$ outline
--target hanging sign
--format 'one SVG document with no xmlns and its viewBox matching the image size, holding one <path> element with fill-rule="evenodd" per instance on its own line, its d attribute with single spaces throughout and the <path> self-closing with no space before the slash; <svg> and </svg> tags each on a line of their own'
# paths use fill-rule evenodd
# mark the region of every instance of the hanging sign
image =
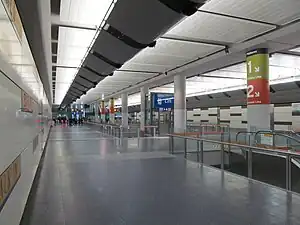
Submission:
<svg viewBox="0 0 300 225">
<path fill-rule="evenodd" d="M 269 81 L 269 57 L 267 49 L 258 49 L 247 53 L 247 105 L 266 104 L 270 104 Z"/>
<path fill-rule="evenodd" d="M 172 109 L 174 106 L 174 94 L 170 93 L 152 93 L 152 101 L 153 107 L 151 108 L 155 108 Z"/>
</svg>

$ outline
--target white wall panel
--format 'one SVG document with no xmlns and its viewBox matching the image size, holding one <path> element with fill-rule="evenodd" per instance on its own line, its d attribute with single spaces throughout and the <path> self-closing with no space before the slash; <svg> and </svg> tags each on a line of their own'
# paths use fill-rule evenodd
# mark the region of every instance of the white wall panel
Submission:
<svg viewBox="0 0 300 225">
<path fill-rule="evenodd" d="M 0 54 L 0 67 L 1 71 L 0 76 L 0 133 L 1 131 L 0 140 L 1 145 L 0 152 L 0 175 L 4 172 L 19 155 L 21 158 L 21 176 L 10 194 L 0 213 L 0 225 L 18 225 L 21 218 L 32 183 L 41 155 L 49 129 L 48 119 L 51 118 L 51 110 L 40 82 L 39 87 L 41 95 L 36 98 L 20 75 L 7 62 L 3 60 L 4 56 Z M 24 105 L 22 103 L 22 89 L 32 98 L 32 112 L 26 112 L 22 109 Z"/>
<path fill-rule="evenodd" d="M 18 225 L 31 187 L 31 186 L 42 152 L 49 129 L 48 122 L 51 112 L 50 108 L 46 103 L 44 107 L 41 107 L 41 103 L 33 102 L 33 113 L 22 112 L 21 95 L 21 89 L 4 75 L 2 72 L 0 75 L 0 123 L 1 131 L 0 140 L 1 144 L 0 155 L 0 174 L 2 174 L 15 159 L 21 154 L 21 176 L 16 185 L 13 189 L 8 199 L 0 213 L 0 224 L 11 225 Z M 34 145 L 34 140 L 38 135 L 38 141 L 37 145 Z"/>
</svg>

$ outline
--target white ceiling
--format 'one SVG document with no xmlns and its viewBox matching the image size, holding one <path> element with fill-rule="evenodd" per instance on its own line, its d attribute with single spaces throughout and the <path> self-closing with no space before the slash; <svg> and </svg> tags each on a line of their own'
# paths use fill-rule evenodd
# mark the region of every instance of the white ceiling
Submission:
<svg viewBox="0 0 300 225">
<path fill-rule="evenodd" d="M 86 55 L 96 36 L 98 30 L 88 29 L 79 29 L 59 26 L 57 59 L 57 65 L 55 89 L 55 98 L 54 103 L 59 104 L 61 103 L 69 88 L 78 71 L 78 69 L 81 65 Z M 62 0 L 60 8 L 60 21 L 64 23 L 80 25 L 83 27 L 92 27 L 99 28 L 100 25 L 112 3 L 114 0 Z M 70 67 L 72 68 L 65 68 Z"/>
<path fill-rule="evenodd" d="M 201 74 L 207 76 L 205 77 L 198 76 L 187 78 L 186 83 L 186 96 L 188 97 L 205 95 L 215 93 L 219 93 L 227 91 L 242 89 L 246 88 L 246 67 L 245 63 L 241 63 L 236 65 L 227 67 L 222 69 L 207 73 Z M 300 80 L 300 56 L 296 56 L 283 54 L 274 54 L 270 59 L 270 73 L 269 77 L 270 81 L 270 84 L 287 83 L 287 82 L 296 81 Z M 150 92 L 169 93 L 174 93 L 174 83 L 170 83 L 162 86 L 150 89 Z M 139 105 L 141 98 L 140 93 L 136 93 L 128 96 L 128 102 L 129 106 Z M 121 99 L 118 97 L 115 103 L 117 105 L 121 105 Z M 215 78 L 212 76 L 227 77 L 223 79 L 221 78 Z M 78 100 L 77 103 L 80 104 L 85 101 Z M 238 79 L 228 79 L 229 77 Z"/>
<path fill-rule="evenodd" d="M 193 15 L 183 20 L 158 39 L 155 48 L 146 48 L 136 55 L 111 76 L 104 79 L 94 88 L 89 91 L 78 100 L 80 102 L 89 103 L 103 97 L 111 96 L 127 88 L 133 87 L 142 82 L 174 69 L 192 61 L 202 59 L 206 57 L 245 42 L 249 39 L 272 31 L 283 25 L 300 18 L 299 10 L 300 6 L 300 1 L 292 0 L 276 0 L 276 5 L 273 0 L 210 0 Z M 89 47 L 97 31 L 70 29 L 64 28 L 60 30 L 59 39 L 58 63 L 78 67 L 84 54 L 84 50 Z M 66 20 L 78 23 L 99 26 L 103 17 L 111 2 L 102 0 L 70 0 L 61 2 L 61 20 Z M 245 85 L 245 79 L 219 79 L 195 77 L 187 81 L 187 94 L 203 93 L 209 91 L 217 90 L 234 86 Z M 77 71 L 69 72 L 71 68 L 59 71 L 56 82 L 58 87 L 55 102 L 59 105 L 66 93 Z M 294 63 L 286 67 L 280 66 L 286 63 L 279 60 L 285 60 L 283 55 L 274 55 L 270 62 L 275 64 L 270 69 L 271 80 L 275 80 L 280 75 L 282 79 L 295 73 Z M 243 64 L 204 74 L 206 76 L 233 76 L 237 78 L 242 78 L 246 76 Z M 166 91 L 168 87 L 162 87 L 156 90 Z M 169 91 L 173 88 L 169 86 Z"/>
</svg>

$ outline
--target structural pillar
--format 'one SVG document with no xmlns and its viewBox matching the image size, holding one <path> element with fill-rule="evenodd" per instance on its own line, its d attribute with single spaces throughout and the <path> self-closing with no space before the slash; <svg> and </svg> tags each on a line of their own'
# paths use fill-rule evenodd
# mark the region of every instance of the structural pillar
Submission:
<svg viewBox="0 0 300 225">
<path fill-rule="evenodd" d="M 246 56 L 247 56 L 247 117 L 248 131 L 254 131 L 261 130 L 270 129 L 271 115 L 270 99 L 269 82 L 269 58 L 268 49 L 262 48 L 264 49 L 258 49 L 248 52 Z"/>
<path fill-rule="evenodd" d="M 109 102 L 109 106 L 110 120 L 109 120 L 111 124 L 114 124 L 115 122 L 115 102 L 114 98 L 111 98 Z"/>
<path fill-rule="evenodd" d="M 121 96 L 122 106 L 122 127 L 126 129 L 128 128 L 128 95 L 127 93 L 123 93 Z"/>
<path fill-rule="evenodd" d="M 101 115 L 101 122 L 104 123 L 105 123 L 105 101 L 103 100 L 102 99 L 100 107 Z"/>
<path fill-rule="evenodd" d="M 146 106 L 147 102 L 146 95 L 148 94 L 149 90 L 149 88 L 144 86 L 145 87 L 141 87 L 141 100 L 140 117 L 140 129 L 142 134 L 144 134 L 145 130 L 146 118 L 145 112 L 146 114 Z"/>
<path fill-rule="evenodd" d="M 184 76 L 178 75 L 174 77 L 174 132 L 177 133 L 185 132 L 186 128 L 186 77 Z"/>
</svg>

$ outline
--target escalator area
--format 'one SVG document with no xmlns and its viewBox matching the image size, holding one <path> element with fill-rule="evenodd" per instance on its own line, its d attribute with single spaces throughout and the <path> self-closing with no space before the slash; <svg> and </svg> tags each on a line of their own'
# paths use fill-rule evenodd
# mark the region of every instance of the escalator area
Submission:
<svg viewBox="0 0 300 225">
<path fill-rule="evenodd" d="M 254 132 L 241 131 L 236 134 L 236 143 L 249 146 L 259 147 L 272 150 L 276 150 L 300 153 L 300 135 L 293 131 L 283 131 L 261 130 L 260 131 Z M 286 158 L 274 153 L 270 151 L 270 153 L 267 152 L 263 153 L 253 153 L 252 157 L 253 179 L 274 185 L 285 189 L 286 185 L 287 168 L 286 167 Z M 248 166 L 248 151 L 246 151 L 246 147 L 239 149 L 236 147 L 231 149 L 230 153 L 230 163 L 228 166 L 228 170 L 236 174 L 243 176 L 247 176 Z M 291 186 L 292 191 L 300 193 L 300 160 L 295 158 L 291 159 L 291 166 L 290 170 L 292 179 Z"/>
</svg>

